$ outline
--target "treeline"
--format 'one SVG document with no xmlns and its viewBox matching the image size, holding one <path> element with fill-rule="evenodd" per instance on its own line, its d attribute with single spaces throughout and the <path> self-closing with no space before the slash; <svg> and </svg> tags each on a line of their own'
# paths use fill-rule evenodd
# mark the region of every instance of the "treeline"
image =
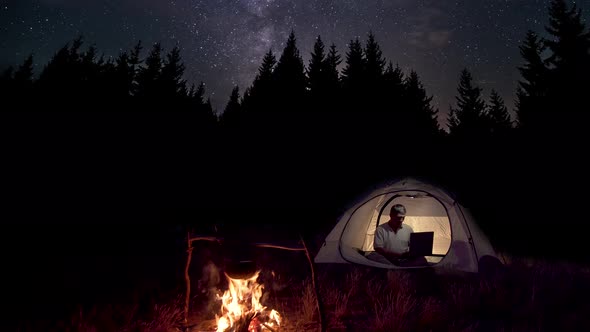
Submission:
<svg viewBox="0 0 590 332">
<path fill-rule="evenodd" d="M 485 97 L 466 68 L 459 77 L 457 104 L 451 108 L 445 128 L 439 128 L 438 112 L 431 104 L 432 98 L 425 90 L 418 74 L 413 70 L 406 73 L 384 57 L 375 36 L 370 32 L 364 46 L 359 39 L 351 40 L 343 58 L 334 45 L 327 49 L 320 36 L 316 40 L 309 64 L 305 65 L 297 47 L 295 34 L 291 33 L 278 59 L 271 49 L 265 55 L 254 82 L 240 95 L 239 87 L 235 87 L 219 119 L 215 115 L 203 84 L 188 84 L 183 78 L 185 69 L 178 46 L 165 53 L 159 43 L 154 44 L 143 59 L 141 43 L 114 58 L 102 56 L 94 46 L 81 50 L 83 42 L 81 37 L 59 49 L 35 80 L 33 70 L 33 57 L 29 56 L 18 68 L 8 68 L 0 76 L 0 89 L 5 110 L 18 110 L 33 106 L 55 107 L 59 110 L 83 111 L 89 109 L 120 111 L 186 111 L 201 115 L 201 122 L 218 122 L 230 128 L 263 121 L 272 126 L 291 126 L 293 121 L 303 120 L 305 124 L 312 125 L 327 119 L 332 123 L 334 115 L 353 114 L 356 125 L 363 121 L 372 126 L 387 125 L 387 130 L 422 138 L 446 134 L 446 128 L 451 136 L 478 136 L 508 131 L 515 123 L 522 128 L 541 129 L 545 126 L 570 121 L 570 117 L 587 109 L 588 103 L 584 95 L 590 85 L 588 46 L 589 39 L 580 10 L 574 4 L 570 9 L 563 0 L 557 0 L 550 3 L 547 38 L 529 30 L 520 49 L 524 64 L 519 67 L 522 77 L 517 91 L 516 119 L 511 119 L 501 97 L 493 90 Z M 338 69 L 344 61 L 342 72 Z"/>
<path fill-rule="evenodd" d="M 218 205 L 217 198 L 226 196 L 228 188 L 238 193 L 232 206 L 276 205 L 283 206 L 338 206 L 358 193 L 360 189 L 392 177 L 406 175 L 426 176 L 456 191 L 487 223 L 488 230 L 500 239 L 515 239 L 515 247 L 535 224 L 548 222 L 538 206 L 549 197 L 554 204 L 572 206 L 562 193 L 572 191 L 575 182 L 558 180 L 561 176 L 585 177 L 579 145 L 585 135 L 589 108 L 587 94 L 590 90 L 590 35 L 577 5 L 569 6 L 563 0 L 552 0 L 549 7 L 549 20 L 546 37 L 529 30 L 520 48 L 522 59 L 514 120 L 497 91 L 484 92 L 467 68 L 458 75 L 456 104 L 451 107 L 448 119 L 441 119 L 416 70 L 404 73 L 398 65 L 384 56 L 375 35 L 369 31 L 366 41 L 352 39 L 343 55 L 332 44 L 328 48 L 318 35 L 309 62 L 305 64 L 297 46 L 295 32 L 291 33 L 280 55 L 270 50 L 265 54 L 253 83 L 242 91 L 236 85 L 219 117 L 212 108 L 204 84 L 190 84 L 183 78 L 185 69 L 178 46 L 166 53 L 159 44 L 153 45 L 144 59 L 142 43 L 114 58 L 104 58 L 93 45 L 83 51 L 81 37 L 61 48 L 43 68 L 38 78 L 34 77 L 32 55 L 16 68 L 9 68 L 0 77 L 0 98 L 3 110 L 12 112 L 61 110 L 79 114 L 93 109 L 108 113 L 107 125 L 116 125 L 120 114 L 133 114 L 119 136 L 100 136 L 99 143 L 117 145 L 132 137 L 138 126 L 133 122 L 147 114 L 157 114 L 156 122 L 173 117 L 165 126 L 144 126 L 142 138 L 157 133 L 162 140 L 150 138 L 146 154 L 156 155 L 151 148 L 166 152 L 166 157 L 150 159 L 148 166 L 165 164 L 164 172 L 177 181 L 188 181 Z M 543 247 L 543 236 L 526 240 Z M 188 178 L 180 178 L 180 171 L 187 173 Z M 184 192 L 194 193 L 188 184 Z M 139 146 L 126 146 L 131 151 Z"/>
</svg>

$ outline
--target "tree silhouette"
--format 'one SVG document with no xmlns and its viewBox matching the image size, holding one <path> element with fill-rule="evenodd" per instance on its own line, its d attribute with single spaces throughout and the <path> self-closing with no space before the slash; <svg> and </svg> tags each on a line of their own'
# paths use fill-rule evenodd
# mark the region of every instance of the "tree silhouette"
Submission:
<svg viewBox="0 0 590 332">
<path fill-rule="evenodd" d="M 345 66 L 342 72 L 342 82 L 345 95 L 350 97 L 357 96 L 364 86 L 364 82 L 366 62 L 363 49 L 360 41 L 358 38 L 349 43 L 349 49 L 346 55 Z"/>
<path fill-rule="evenodd" d="M 547 92 L 547 82 L 549 78 L 549 72 L 545 60 L 542 59 L 542 54 L 545 49 L 543 42 L 535 33 L 529 30 L 523 43 L 523 45 L 519 46 L 521 56 L 525 59 L 525 64 L 518 68 L 522 76 L 523 80 L 518 82 L 516 109 L 519 127 L 524 128 L 532 126 L 536 126 L 535 122 L 546 116 L 547 108 L 546 102 Z"/>
<path fill-rule="evenodd" d="M 69 55 L 70 53 L 69 44 L 67 44 L 59 50 L 56 53 L 47 64 L 42 71 L 39 78 L 39 84 L 44 85 L 44 88 L 48 88 L 53 87 L 57 84 L 64 84 L 66 76 L 69 72 L 68 68 L 70 59 Z"/>
<path fill-rule="evenodd" d="M 228 102 L 226 105 L 224 110 L 220 118 L 221 124 L 231 128 L 238 126 L 241 122 L 241 109 L 240 100 L 239 87 L 235 86 L 232 91 Z"/>
<path fill-rule="evenodd" d="M 369 85 L 369 89 L 374 90 L 381 86 L 381 82 L 385 68 L 386 64 L 386 60 L 382 57 L 382 52 L 379 45 L 376 41 L 373 33 L 369 31 L 368 39 L 364 51 L 366 64 L 365 69 L 367 84 Z"/>
<path fill-rule="evenodd" d="M 191 113 L 196 115 L 196 123 L 201 129 L 204 128 L 207 130 L 214 128 L 217 121 L 217 117 L 211 105 L 210 98 L 205 99 L 205 83 L 201 81 L 197 88 L 193 84 L 190 89 L 187 96 L 188 102 L 188 109 Z"/>
<path fill-rule="evenodd" d="M 102 110 L 110 103 L 114 102 L 113 98 L 115 97 L 111 91 L 116 84 L 111 83 L 115 80 L 115 65 L 112 59 L 104 60 L 104 56 L 100 56 L 97 61 L 97 57 L 98 49 L 92 44 L 86 51 L 80 53 L 77 72 L 80 77 L 80 96 L 88 103 L 87 107 L 97 110 Z"/>
<path fill-rule="evenodd" d="M 312 103 L 325 93 L 327 77 L 326 66 L 325 67 L 326 59 L 325 48 L 324 44 L 321 39 L 321 36 L 318 36 L 314 45 L 307 71 L 309 80 L 309 87 Z"/>
<path fill-rule="evenodd" d="M 419 140 L 428 140 L 441 133 L 437 118 L 438 110 L 433 109 L 431 103 L 433 97 L 428 97 L 426 91 L 421 82 L 417 73 L 412 70 L 405 81 L 405 108 L 403 112 L 404 116 L 402 119 L 404 120 L 403 125 L 409 128 L 411 136 Z M 393 72 L 394 77 L 399 77 L 400 73 Z"/>
<path fill-rule="evenodd" d="M 320 36 L 317 37 L 308 67 L 309 89 L 310 95 L 309 104 L 309 108 L 314 111 L 316 118 L 322 117 L 322 113 L 324 113 L 340 109 L 340 105 L 337 99 L 340 86 L 338 66 L 342 62 L 334 44 L 331 45 L 328 54 L 325 53 L 325 48 Z"/>
<path fill-rule="evenodd" d="M 495 90 L 491 90 L 490 101 L 488 109 L 488 115 L 490 122 L 491 130 L 493 134 L 500 134 L 500 135 L 508 133 L 512 128 L 512 122 L 508 110 L 499 94 Z"/>
<path fill-rule="evenodd" d="M 389 122 L 389 116 L 383 112 L 392 110 L 386 106 L 386 94 L 383 80 L 383 76 L 386 64 L 386 60 L 384 59 L 379 45 L 377 42 L 373 33 L 369 32 L 364 51 L 365 59 L 363 95 L 365 102 L 364 112 L 371 113 L 367 115 L 374 124 L 380 124 L 380 127 Z M 384 128 L 378 130 L 386 130 Z"/>
<path fill-rule="evenodd" d="M 274 88 L 275 90 L 273 73 L 276 65 L 276 59 L 271 49 L 264 56 L 263 58 L 257 74 L 251 86 L 244 95 L 242 105 L 245 111 L 251 119 L 256 122 L 261 120 L 260 114 L 268 113 L 272 106 L 271 99 L 274 98 Z"/>
<path fill-rule="evenodd" d="M 7 69 L 0 79 L 1 83 L 0 84 L 2 91 L 0 94 L 4 94 L 8 98 L 2 100 L 18 102 L 20 108 L 30 106 L 31 100 L 30 96 L 33 92 L 33 56 L 29 55 L 13 74 L 11 67 Z M 9 108 L 11 104 L 7 103 Z"/>
<path fill-rule="evenodd" d="M 329 51 L 324 63 L 326 75 L 326 81 L 327 87 L 326 94 L 326 98 L 333 101 L 337 98 L 340 90 L 340 74 L 338 68 L 342 61 L 340 56 L 337 51 L 336 46 L 332 44 Z"/>
<path fill-rule="evenodd" d="M 405 88 L 404 84 L 405 80 L 404 75 L 401 69 L 397 64 L 395 69 L 390 61 L 383 75 L 384 83 L 384 88 L 387 93 L 389 97 L 395 99 L 393 105 L 397 106 L 394 108 L 402 108 L 403 101 L 401 100 L 405 92 Z"/>
<path fill-rule="evenodd" d="M 461 73 L 458 89 L 459 94 L 456 98 L 457 102 L 457 107 L 451 109 L 448 121 L 449 130 L 452 136 L 462 139 L 468 139 L 483 136 L 487 130 L 487 124 L 485 110 L 485 103 L 481 98 L 482 89 L 473 85 L 473 79 L 471 73 L 465 68 Z"/>
<path fill-rule="evenodd" d="M 179 46 L 175 46 L 167 55 L 161 71 L 161 74 L 159 78 L 160 84 L 158 85 L 160 90 L 159 92 L 163 99 L 168 102 L 169 107 L 173 108 L 179 108 L 183 105 L 180 104 L 186 95 L 186 81 L 182 79 L 184 73 L 185 67 L 181 59 Z"/>
<path fill-rule="evenodd" d="M 37 85 L 40 92 L 40 100 L 44 100 L 47 106 L 52 105 L 59 106 L 63 109 L 69 107 L 61 102 L 69 96 L 79 96 L 78 90 L 80 86 L 76 82 L 74 73 L 77 73 L 75 60 L 78 58 L 70 55 L 77 52 L 77 48 L 74 46 L 70 49 L 69 43 L 58 50 L 41 72 Z M 74 41 L 74 45 L 81 42 L 80 38 Z"/>
<path fill-rule="evenodd" d="M 129 56 L 128 67 L 128 75 L 125 80 L 126 85 L 129 84 L 129 91 L 131 95 L 135 95 L 137 90 L 137 83 L 136 79 L 139 71 L 139 66 L 142 62 L 140 55 L 143 48 L 142 44 L 140 39 L 134 47 Z"/>
<path fill-rule="evenodd" d="M 33 56 L 29 55 L 24 62 L 14 73 L 14 82 L 21 90 L 27 91 L 31 88 L 33 81 Z"/>
<path fill-rule="evenodd" d="M 366 108 L 366 101 L 365 71 L 366 63 L 363 48 L 359 39 L 351 40 L 346 56 L 341 78 L 342 84 L 342 97 L 340 101 L 342 106 L 340 114 L 341 122 L 345 132 L 349 132 L 355 128 L 361 128 L 363 132 L 359 132 L 356 139 L 346 136 L 341 144 L 344 146 L 350 146 L 354 144 L 364 145 L 363 141 L 367 139 L 366 131 L 370 130 L 368 122 L 370 122 L 370 117 L 367 113 Z"/>
<path fill-rule="evenodd" d="M 258 73 L 254 83 L 260 83 L 258 84 L 266 83 L 270 84 L 275 67 L 276 63 L 276 58 L 271 50 L 269 50 L 264 57 Z"/>
<path fill-rule="evenodd" d="M 306 94 L 307 80 L 305 74 L 305 69 L 302 58 L 297 47 L 295 35 L 292 30 L 273 73 L 274 81 L 276 85 L 276 96 L 280 104 L 275 104 L 276 112 L 283 110 L 287 112 L 296 112 L 300 113 L 303 111 L 302 106 Z"/>
<path fill-rule="evenodd" d="M 160 43 L 155 43 L 146 59 L 143 67 L 140 67 L 137 76 L 137 85 L 135 95 L 139 100 L 140 107 L 152 107 L 151 102 L 158 99 L 160 95 L 159 82 L 162 69 L 162 61 L 161 57 L 162 49 Z"/>
<path fill-rule="evenodd" d="M 207 100 L 204 107 L 205 113 L 206 114 L 211 116 L 211 117 L 216 119 L 217 118 L 215 114 L 215 112 L 212 106 L 212 104 L 210 98 L 207 98 Z"/>
<path fill-rule="evenodd" d="M 116 98 L 122 101 L 130 97 L 134 84 L 135 76 L 135 71 L 130 62 L 129 56 L 125 51 L 119 55 L 115 61 L 115 68 L 114 79 L 115 85 L 112 89 L 112 92 Z"/>
<path fill-rule="evenodd" d="M 553 121 L 558 120 L 569 121 L 570 126 L 578 123 L 569 117 L 580 115 L 576 113 L 587 113 L 590 105 L 586 94 L 590 89 L 590 34 L 586 29 L 581 16 L 581 11 L 575 4 L 569 9 L 564 0 L 552 0 L 549 9 L 550 20 L 546 30 L 553 37 L 544 41 L 552 53 L 548 60 L 551 67 L 551 76 L 550 101 L 552 110 L 566 113 L 553 116 Z"/>
</svg>

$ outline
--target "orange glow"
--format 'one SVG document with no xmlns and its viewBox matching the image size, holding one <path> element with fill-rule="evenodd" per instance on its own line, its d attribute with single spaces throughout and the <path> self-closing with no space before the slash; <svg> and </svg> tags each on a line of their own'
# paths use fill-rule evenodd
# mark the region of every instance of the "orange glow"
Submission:
<svg viewBox="0 0 590 332">
<path fill-rule="evenodd" d="M 221 316 L 216 316 L 217 332 L 240 332 L 244 331 L 253 332 L 277 331 L 280 324 L 281 318 L 278 312 L 274 310 L 268 312 L 267 308 L 260 303 L 260 299 L 263 291 L 263 285 L 257 284 L 257 280 L 260 270 L 254 276 L 248 279 L 233 279 L 226 275 L 229 282 L 229 290 L 225 292 L 221 298 L 222 303 L 221 310 Z"/>
</svg>

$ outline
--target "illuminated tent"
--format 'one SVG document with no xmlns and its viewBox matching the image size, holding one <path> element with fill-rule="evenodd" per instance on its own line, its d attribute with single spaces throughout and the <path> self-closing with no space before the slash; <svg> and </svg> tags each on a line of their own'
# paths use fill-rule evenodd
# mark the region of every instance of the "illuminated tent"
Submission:
<svg viewBox="0 0 590 332">
<path fill-rule="evenodd" d="M 403 268 L 423 268 L 421 267 L 401 267 L 368 259 L 366 255 L 374 251 L 373 242 L 376 227 L 389 219 L 389 210 L 392 205 L 399 203 L 405 205 L 407 212 L 404 224 L 410 225 L 415 232 L 434 231 L 433 256 L 427 256 L 428 265 L 439 271 L 446 270 L 469 272 L 477 272 L 488 262 L 500 263 L 487 237 L 480 230 L 467 210 L 445 191 L 433 185 L 411 178 L 407 178 L 375 189 L 343 214 L 336 225 L 327 237 L 315 258 L 315 263 L 354 263 L 390 269 Z"/>
</svg>

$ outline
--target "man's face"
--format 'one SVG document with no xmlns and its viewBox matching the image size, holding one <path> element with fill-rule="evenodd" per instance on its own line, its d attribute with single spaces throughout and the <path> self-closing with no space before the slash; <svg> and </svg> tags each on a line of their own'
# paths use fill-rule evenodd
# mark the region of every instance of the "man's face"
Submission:
<svg viewBox="0 0 590 332">
<path fill-rule="evenodd" d="M 396 212 L 390 214 L 390 224 L 392 227 L 392 228 L 396 229 L 400 227 L 405 217 L 403 216 L 398 216 Z"/>
</svg>

